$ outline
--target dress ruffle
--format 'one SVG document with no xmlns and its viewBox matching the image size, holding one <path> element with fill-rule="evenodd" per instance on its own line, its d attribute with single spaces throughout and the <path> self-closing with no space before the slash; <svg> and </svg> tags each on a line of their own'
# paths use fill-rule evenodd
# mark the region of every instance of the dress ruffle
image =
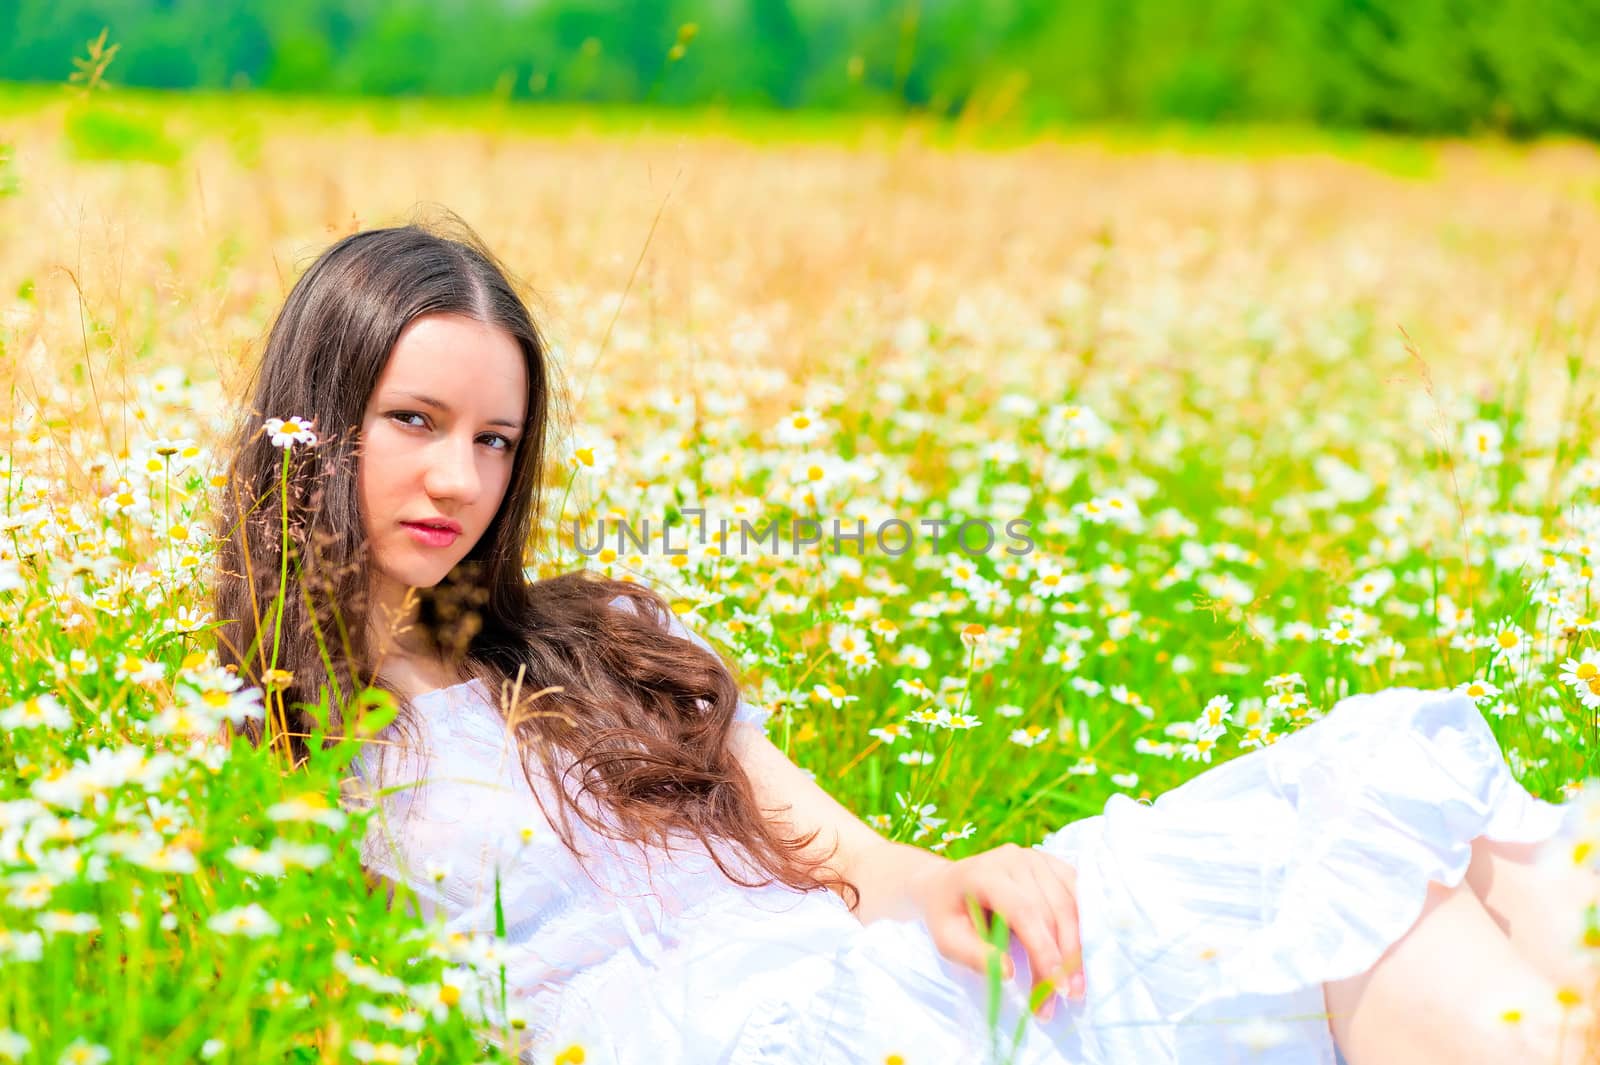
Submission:
<svg viewBox="0 0 1600 1065">
<path fill-rule="evenodd" d="M 1514 779 L 1487 723 L 1469 697 L 1448 692 L 1392 689 L 1342 700 L 1327 717 L 1263 750 L 1217 767 L 1147 805 L 1115 796 L 1100 817 L 1068 825 L 1038 845 L 1076 866 L 1089 999 L 1065 1012 L 1071 1038 L 1057 1041 L 1068 1060 L 1140 1063 L 1222 1061 L 1321 1063 L 1336 1060 L 1325 1021 L 1322 984 L 1362 973 L 1412 927 L 1422 911 L 1429 882 L 1456 886 L 1467 872 L 1474 838 L 1530 843 L 1549 839 L 1561 827 L 1563 808 L 1533 798 Z"/>
</svg>

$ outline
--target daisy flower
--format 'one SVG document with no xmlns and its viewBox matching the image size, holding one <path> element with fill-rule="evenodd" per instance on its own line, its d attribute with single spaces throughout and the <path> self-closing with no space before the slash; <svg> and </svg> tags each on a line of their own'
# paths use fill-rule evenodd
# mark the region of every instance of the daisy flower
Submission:
<svg viewBox="0 0 1600 1065">
<path fill-rule="evenodd" d="M 274 418 L 266 418 L 265 424 L 272 446 L 287 450 L 301 444 L 311 446 L 317 444 L 317 437 L 308 418 L 293 417 L 286 419 Z"/>
<path fill-rule="evenodd" d="M 39 917 L 37 924 L 41 931 L 48 934 L 62 933 L 87 934 L 97 931 L 100 926 L 99 919 L 94 914 L 65 911 L 49 911 Z"/>
<path fill-rule="evenodd" d="M 900 633 L 900 627 L 888 619 L 877 618 L 871 621 L 869 627 L 872 632 L 881 637 L 887 642 L 892 643 L 896 641 Z"/>
<path fill-rule="evenodd" d="M 252 938 L 277 934 L 280 930 L 279 924 L 266 910 L 256 903 L 251 903 L 244 906 L 236 907 L 216 913 L 206 923 L 209 929 L 223 935 L 239 935 Z"/>
<path fill-rule="evenodd" d="M 1020 746 L 1027 747 L 1036 746 L 1049 738 L 1050 732 L 1048 728 L 1038 725 L 1031 725 L 1011 731 L 1009 741 Z"/>
<path fill-rule="evenodd" d="M 812 700 L 820 702 L 826 702 L 835 709 L 840 709 L 847 703 L 857 701 L 859 697 L 847 693 L 846 689 L 832 683 L 819 683 L 813 687 L 811 694 Z"/>
<path fill-rule="evenodd" d="M 128 681 L 139 686 L 148 686 L 160 683 L 165 677 L 165 671 L 161 664 L 127 654 L 119 660 L 114 677 L 119 681 Z"/>
<path fill-rule="evenodd" d="M 425 1026 L 425 1016 L 420 1013 L 395 1004 L 379 1005 L 364 1002 L 357 1005 L 357 1012 L 365 1019 L 392 1029 L 407 1032 L 418 1032 Z"/>
<path fill-rule="evenodd" d="M 934 697 L 935 693 L 919 678 L 913 677 L 909 678 L 901 678 L 894 681 L 893 686 L 905 693 L 919 699 L 928 699 Z"/>
<path fill-rule="evenodd" d="M 1481 706 L 1491 701 L 1501 693 L 1501 689 L 1488 681 L 1480 679 L 1476 679 L 1457 686 L 1453 691 L 1467 695 L 1476 704 Z"/>
<path fill-rule="evenodd" d="M 336 830 L 344 826 L 347 817 L 342 811 L 332 808 L 324 795 L 316 792 L 308 792 L 277 803 L 268 808 L 267 815 L 271 820 L 282 822 L 308 822 L 319 823 Z"/>
<path fill-rule="evenodd" d="M 1266 687 L 1275 692 L 1279 692 L 1305 686 L 1305 681 L 1302 675 L 1297 672 L 1274 675 L 1265 682 Z"/>
<path fill-rule="evenodd" d="M 1470 460 L 1482 466 L 1498 466 L 1502 459 L 1503 431 L 1498 424 L 1481 420 L 1470 423 L 1464 427 L 1462 435 L 1462 449 Z"/>
<path fill-rule="evenodd" d="M 827 433 L 827 425 L 815 409 L 808 407 L 791 413 L 778 422 L 774 430 L 776 438 L 780 444 L 787 446 L 805 446 L 815 443 Z"/>
<path fill-rule="evenodd" d="M 1600 651 L 1586 649 L 1580 659 L 1569 658 L 1561 664 L 1560 680 L 1570 686 L 1586 708 L 1593 709 L 1600 706 Z"/>
<path fill-rule="evenodd" d="M 1129 706 L 1147 720 L 1153 720 L 1154 710 L 1146 704 L 1141 696 L 1131 691 L 1125 685 L 1114 685 L 1109 689 L 1111 698 L 1120 704 Z"/>
<path fill-rule="evenodd" d="M 384 1063 L 388 1065 L 410 1065 L 417 1060 L 418 1050 L 413 1047 L 404 1047 L 389 1042 L 375 1043 L 362 1039 L 354 1039 L 348 1045 L 349 1053 L 357 1060 L 363 1062 Z M 573 1060 L 582 1061 L 581 1057 Z"/>
<path fill-rule="evenodd" d="M 1492 635 L 1492 645 L 1497 655 L 1503 655 L 1513 663 L 1519 664 L 1529 655 L 1530 643 L 1528 636 L 1522 629 L 1509 619 L 1505 619 L 1497 624 Z"/>
<path fill-rule="evenodd" d="M 1336 621 L 1319 631 L 1318 636 L 1325 641 L 1338 646 L 1360 646 L 1362 641 L 1351 626 Z"/>
<path fill-rule="evenodd" d="M 1051 407 L 1046 414 L 1043 425 L 1045 440 L 1052 450 L 1094 450 L 1104 445 L 1111 437 L 1111 429 L 1089 408 L 1081 405 L 1059 404 Z"/>
<path fill-rule="evenodd" d="M 1225 695 L 1219 695 L 1211 698 L 1202 710 L 1198 723 L 1203 734 L 1210 735 L 1222 730 L 1229 721 L 1233 706 L 1231 699 Z"/>
<path fill-rule="evenodd" d="M 575 471 L 604 477 L 615 467 L 617 459 L 617 450 L 615 444 L 610 438 L 597 434 L 581 436 L 575 441 L 571 451 L 567 457 L 567 465 Z"/>
<path fill-rule="evenodd" d="M 6 710 L 0 712 L 0 727 L 9 730 L 41 727 L 49 729 L 66 729 L 72 725 L 72 716 L 52 694 L 42 694 L 15 704 Z"/>
<path fill-rule="evenodd" d="M 19 1033 L 9 1029 L 0 1029 L 0 1060 L 13 1061 L 21 1061 L 31 1050 L 31 1042 Z"/>
<path fill-rule="evenodd" d="M 111 1051 L 103 1045 L 89 1042 L 81 1037 L 77 1037 L 63 1050 L 58 1060 L 59 1065 L 103 1065 L 111 1059 Z"/>
<path fill-rule="evenodd" d="M 1349 586 L 1349 595 L 1352 602 L 1360 606 L 1373 606 L 1391 590 L 1395 582 L 1393 574 L 1388 569 L 1379 569 L 1363 575 Z"/>
<path fill-rule="evenodd" d="M 265 852 L 248 845 L 237 845 L 228 849 L 224 854 L 225 859 L 246 873 L 275 876 L 283 875 L 286 870 L 286 866 L 280 855 L 270 852 Z"/>
<path fill-rule="evenodd" d="M 1053 599 L 1065 594 L 1081 590 L 1084 582 L 1068 575 L 1064 567 L 1054 562 L 1044 561 L 1035 566 L 1033 579 L 1029 586 L 1029 591 L 1043 599 Z"/>
<path fill-rule="evenodd" d="M 903 723 L 892 723 L 879 728 L 868 729 L 868 734 L 891 746 L 900 739 L 909 737 L 911 733 L 909 728 Z"/>
<path fill-rule="evenodd" d="M 1134 742 L 1134 751 L 1139 754 L 1170 759 L 1176 755 L 1177 751 L 1176 745 L 1170 742 L 1152 740 L 1147 737 L 1139 737 Z"/>
</svg>

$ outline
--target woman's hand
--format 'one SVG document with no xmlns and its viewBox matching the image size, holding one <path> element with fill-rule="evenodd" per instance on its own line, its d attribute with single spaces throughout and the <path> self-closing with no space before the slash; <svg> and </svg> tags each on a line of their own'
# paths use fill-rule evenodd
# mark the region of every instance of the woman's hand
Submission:
<svg viewBox="0 0 1600 1065">
<path fill-rule="evenodd" d="M 983 974 L 994 949 L 974 924 L 967 900 L 972 899 L 985 914 L 1000 914 L 1025 948 L 1034 980 L 1033 993 L 1047 980 L 1053 988 L 1064 988 L 1070 998 L 1081 998 L 1085 991 L 1076 901 L 1076 872 L 1070 864 L 1042 850 L 1009 844 L 959 860 L 920 860 L 902 865 L 902 906 L 915 910 L 924 920 L 941 955 Z M 1038 1011 L 1046 1020 L 1054 1013 L 1053 997 L 1046 997 Z M 1015 976 L 1011 959 L 1002 955 L 1001 966 L 1006 980 Z"/>
<path fill-rule="evenodd" d="M 957 861 L 919 847 L 887 841 L 806 776 L 759 730 L 745 722 L 733 729 L 729 745 L 744 768 L 764 812 L 784 834 L 792 836 L 814 831 L 818 836 L 807 852 L 853 883 L 861 893 L 852 910 L 863 925 L 884 918 L 924 920 L 941 955 L 984 974 L 993 949 L 975 926 L 967 904 L 970 896 L 984 912 L 1001 914 L 1026 949 L 1036 988 L 1047 980 L 1078 998 L 1084 991 L 1075 896 L 1076 878 L 1072 866 L 1042 850 L 1009 844 Z M 1053 997 L 1046 998 L 1039 1012 L 1047 1019 L 1053 1011 Z M 1001 957 L 1003 971 L 1011 968 L 1010 958 Z"/>
</svg>

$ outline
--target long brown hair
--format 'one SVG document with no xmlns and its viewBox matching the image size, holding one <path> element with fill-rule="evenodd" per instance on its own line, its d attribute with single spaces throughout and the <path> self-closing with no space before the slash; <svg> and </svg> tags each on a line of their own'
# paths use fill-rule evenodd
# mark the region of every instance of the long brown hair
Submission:
<svg viewBox="0 0 1600 1065">
<path fill-rule="evenodd" d="M 834 884 L 858 899 L 856 888 L 802 853 L 817 834 L 788 838 L 767 821 L 728 742 L 740 692 L 720 657 L 669 631 L 670 605 L 654 589 L 580 569 L 534 582 L 524 567 L 524 549 L 536 548 L 554 384 L 545 342 L 504 268 L 465 224 L 450 215 L 445 221 L 355 232 L 325 249 L 295 283 L 270 331 L 229 448 L 230 469 L 219 511 L 219 565 L 214 594 L 221 660 L 269 691 L 269 714 L 241 729 L 252 744 L 271 743 L 299 765 L 314 725 L 341 738 L 353 699 L 364 686 L 386 687 L 367 646 L 366 553 L 356 477 L 361 417 L 403 327 L 420 315 L 452 312 L 505 330 L 522 350 L 528 375 L 527 417 L 503 503 L 482 537 L 438 587 L 420 590 L 419 623 L 460 673 L 484 679 L 494 692 L 514 681 L 523 691 L 543 690 L 535 713 L 513 708 L 511 719 L 524 773 L 543 809 L 536 775 L 552 781 L 573 775 L 611 818 L 596 817 L 565 787 L 554 788 L 560 807 L 549 821 L 575 855 L 572 815 L 612 838 L 665 845 L 680 832 L 699 839 L 728 878 L 751 888 L 777 882 L 802 891 Z M 280 451 L 261 429 L 267 417 L 310 418 L 320 438 L 316 446 Z M 728 845 L 756 868 L 745 880 L 725 858 Z M 400 731 L 414 731 L 413 709 L 400 697 Z M 281 620 L 273 607 L 286 570 Z M 632 612 L 611 604 L 625 596 Z"/>
</svg>

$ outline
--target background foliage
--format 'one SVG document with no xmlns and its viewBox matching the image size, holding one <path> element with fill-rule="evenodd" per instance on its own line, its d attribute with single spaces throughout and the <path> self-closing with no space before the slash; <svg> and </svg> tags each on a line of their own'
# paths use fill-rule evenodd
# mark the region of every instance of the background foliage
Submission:
<svg viewBox="0 0 1600 1065">
<path fill-rule="evenodd" d="M 945 0 L 757 0 L 716 4 L 686 0 L 452 0 L 353 0 L 239 0 L 221 5 L 197 0 L 7 0 L 0 4 L 0 80 L 60 81 L 85 42 L 106 27 L 123 48 L 115 76 L 129 86 L 249 88 L 320 94 L 482 96 L 570 101 L 845 109 L 913 108 L 1031 123 L 1068 120 L 1309 122 L 1435 133 L 1493 130 L 1519 136 L 1551 131 L 1600 133 L 1600 8 L 1590 0 L 1413 0 L 1391 5 L 1367 0 L 1228 0 L 1199 4 L 1176 0 L 1003 0 L 987 3 Z"/>
</svg>

